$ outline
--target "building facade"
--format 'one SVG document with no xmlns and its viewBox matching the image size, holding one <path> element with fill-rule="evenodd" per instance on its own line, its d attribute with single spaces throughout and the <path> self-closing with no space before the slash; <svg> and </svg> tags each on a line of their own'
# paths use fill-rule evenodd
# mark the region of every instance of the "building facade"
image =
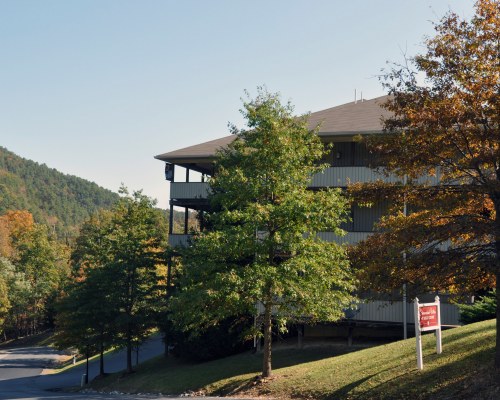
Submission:
<svg viewBox="0 0 500 400">
<path fill-rule="evenodd" d="M 386 96 L 375 99 L 353 102 L 312 113 L 309 118 L 309 129 L 320 126 L 318 134 L 324 143 L 334 143 L 324 160 L 329 166 L 325 171 L 312 177 L 310 189 L 329 187 L 347 188 L 350 183 L 383 181 L 396 182 L 398 178 L 384 175 L 373 166 L 375 161 L 373 156 L 359 138 L 367 135 L 382 134 L 382 119 L 388 112 L 380 106 L 386 101 Z M 188 245 L 190 227 L 188 225 L 189 211 L 202 212 L 208 210 L 209 205 L 207 199 L 209 187 L 205 177 L 213 175 L 213 163 L 217 149 L 222 148 L 232 142 L 236 136 L 232 135 L 159 155 L 154 158 L 165 162 L 166 177 L 170 182 L 170 209 L 169 244 L 173 247 Z M 404 302 L 400 301 L 372 301 L 360 304 L 356 312 L 346 316 L 351 320 L 363 323 L 403 324 L 405 319 L 410 325 L 414 320 L 412 304 Z M 364 208 L 354 205 L 351 210 L 351 221 L 343 226 L 347 234 L 341 237 L 335 235 L 331 232 L 322 232 L 322 239 L 343 244 L 353 245 L 364 239 L 374 232 L 376 223 L 387 210 L 387 205 L 382 203 L 369 208 Z M 458 308 L 450 304 L 442 304 L 442 325 L 458 325 Z M 173 217 L 174 206 L 184 209 L 185 215 L 183 228 L 179 231 L 174 230 Z M 196 182 L 192 179 L 196 174 Z"/>
</svg>

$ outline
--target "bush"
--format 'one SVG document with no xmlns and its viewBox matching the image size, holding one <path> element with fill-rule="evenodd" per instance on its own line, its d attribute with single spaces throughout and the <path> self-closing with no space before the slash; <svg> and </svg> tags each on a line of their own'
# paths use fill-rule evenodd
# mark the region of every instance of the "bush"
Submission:
<svg viewBox="0 0 500 400">
<path fill-rule="evenodd" d="M 251 341 L 244 341 L 244 333 L 250 328 L 251 322 L 245 318 L 231 318 L 223 321 L 218 325 L 210 328 L 198 335 L 194 336 L 189 333 L 178 333 L 174 335 L 175 344 L 172 353 L 176 356 L 186 358 L 195 361 L 206 361 L 224 357 L 250 349 L 253 344 Z"/>
<path fill-rule="evenodd" d="M 496 290 L 494 289 L 486 294 L 486 295 L 479 298 L 479 300 L 470 305 L 459 305 L 460 311 L 460 321 L 465 324 L 468 324 L 485 320 L 491 319 L 496 317 L 496 307 L 497 303 L 496 298 Z"/>
</svg>

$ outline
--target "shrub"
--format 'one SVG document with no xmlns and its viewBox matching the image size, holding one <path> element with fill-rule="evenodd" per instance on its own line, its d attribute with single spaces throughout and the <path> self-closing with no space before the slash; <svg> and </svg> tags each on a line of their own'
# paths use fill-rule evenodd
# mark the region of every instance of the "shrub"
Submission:
<svg viewBox="0 0 500 400">
<path fill-rule="evenodd" d="M 172 353 L 176 356 L 186 358 L 195 361 L 205 361 L 225 357 L 249 349 L 252 345 L 252 341 L 244 341 L 244 335 L 252 324 L 248 319 L 230 318 L 223 321 L 216 326 L 210 328 L 198 335 L 194 336 L 189 333 L 177 333 L 174 338 L 175 344 Z"/>
<path fill-rule="evenodd" d="M 460 321 L 465 324 L 468 324 L 481 321 L 490 319 L 495 318 L 496 314 L 496 307 L 497 303 L 496 298 L 496 291 L 494 288 L 485 295 L 480 297 L 479 300 L 470 305 L 459 305 L 460 311 Z"/>
</svg>

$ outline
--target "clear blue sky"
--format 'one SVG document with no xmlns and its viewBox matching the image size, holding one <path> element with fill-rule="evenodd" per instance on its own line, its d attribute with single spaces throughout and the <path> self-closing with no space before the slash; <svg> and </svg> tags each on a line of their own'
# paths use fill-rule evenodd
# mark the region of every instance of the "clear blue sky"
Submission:
<svg viewBox="0 0 500 400">
<path fill-rule="evenodd" d="M 464 16 L 471 16 L 473 2 L 461 0 L 337 0 L 176 0 L 71 0 L 0 0 L 0 145 L 22 156 L 95 182 L 116 192 L 122 182 L 131 189 L 144 189 L 145 193 L 159 200 L 159 206 L 166 208 L 168 203 L 168 184 L 164 181 L 162 162 L 153 159 L 154 155 L 228 135 L 227 122 L 243 125 L 239 112 L 244 89 L 254 93 L 257 86 L 263 85 L 295 104 L 297 113 L 319 110 L 352 101 L 355 88 L 367 99 L 385 94 L 376 77 L 388 61 L 402 61 L 404 52 L 411 56 L 422 50 L 423 35 L 432 35 L 432 21 L 436 21 L 450 8 Z"/>
</svg>

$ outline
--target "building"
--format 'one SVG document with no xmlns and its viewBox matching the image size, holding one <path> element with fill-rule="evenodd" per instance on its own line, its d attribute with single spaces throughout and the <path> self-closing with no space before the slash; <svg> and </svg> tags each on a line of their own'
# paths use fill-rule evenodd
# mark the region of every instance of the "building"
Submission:
<svg viewBox="0 0 500 400">
<path fill-rule="evenodd" d="M 363 143 L 356 139 L 360 136 L 378 134 L 382 134 L 382 117 L 389 113 L 380 106 L 387 100 L 385 96 L 370 100 L 356 101 L 310 114 L 309 122 L 310 130 L 320 124 L 319 134 L 324 143 L 333 143 L 333 148 L 324 160 L 331 166 L 322 173 L 312 177 L 310 188 L 333 187 L 346 188 L 350 183 L 361 182 L 373 182 L 377 180 L 396 182 L 398 178 L 384 175 L 371 168 L 374 158 Z M 170 183 L 170 215 L 169 242 L 172 247 L 187 245 L 189 236 L 188 222 L 188 210 L 204 211 L 208 209 L 207 195 L 209 187 L 204 178 L 213 174 L 212 165 L 217 149 L 225 146 L 235 139 L 233 135 L 156 156 L 157 159 L 166 162 L 166 175 Z M 410 325 L 413 321 L 413 306 L 409 304 L 403 305 L 403 301 L 388 302 L 382 300 L 361 304 L 354 315 L 348 316 L 354 321 L 368 323 L 402 324 L 404 318 Z M 386 211 L 387 205 L 382 203 L 369 208 L 354 206 L 351 211 L 351 222 L 343 226 L 348 234 L 340 238 L 331 232 L 322 233 L 323 239 L 340 243 L 355 244 L 364 239 L 374 231 L 374 225 Z M 458 325 L 458 308 L 449 304 L 442 304 L 442 325 Z M 174 232 L 173 227 L 173 207 L 182 207 L 185 211 L 185 222 L 183 232 Z M 192 182 L 193 171 L 197 172 L 200 177 L 197 182 Z M 183 171 L 177 171 L 176 167 L 183 167 Z M 178 172 L 182 172 L 184 176 L 180 177 Z"/>
</svg>

